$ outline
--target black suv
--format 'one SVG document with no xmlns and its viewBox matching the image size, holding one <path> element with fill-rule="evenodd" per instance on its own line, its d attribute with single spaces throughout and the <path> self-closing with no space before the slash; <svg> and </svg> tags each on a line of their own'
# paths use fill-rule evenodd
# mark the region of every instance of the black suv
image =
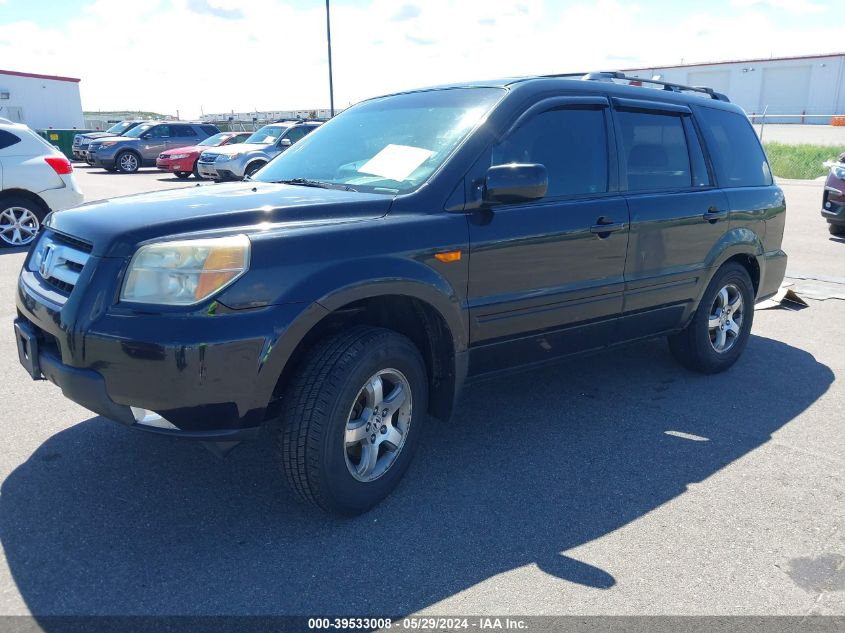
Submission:
<svg viewBox="0 0 845 633">
<path fill-rule="evenodd" d="M 104 416 L 145 431 L 200 440 L 224 452 L 271 421 L 280 465 L 297 496 L 330 511 L 352 514 L 371 508 L 394 488 L 410 463 L 424 425 L 432 418 L 447 420 L 466 380 L 648 337 L 668 335 L 672 353 L 687 367 L 708 373 L 725 370 L 737 360 L 748 342 L 756 302 L 777 292 L 788 261 L 781 247 L 785 216 L 784 193 L 774 185 L 763 150 L 744 112 L 712 90 L 661 84 L 656 88 L 627 85 L 622 74 L 598 74 L 580 78 L 536 77 L 414 91 L 373 99 L 352 107 L 283 153 L 246 182 L 158 192 L 89 204 L 50 215 L 20 273 L 15 326 L 21 362 L 35 379 L 48 378 L 69 398 Z"/>
</svg>

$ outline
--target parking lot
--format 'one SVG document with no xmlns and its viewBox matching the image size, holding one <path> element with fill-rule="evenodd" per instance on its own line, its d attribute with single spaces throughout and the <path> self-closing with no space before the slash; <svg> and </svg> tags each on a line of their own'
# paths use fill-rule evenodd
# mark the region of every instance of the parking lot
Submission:
<svg viewBox="0 0 845 633">
<path fill-rule="evenodd" d="M 330 518 L 297 504 L 284 486 L 267 441 L 244 445 L 223 461 L 198 445 L 133 432 L 74 405 L 49 383 L 31 381 L 18 363 L 12 329 L 16 277 L 25 253 L 4 250 L 0 256 L 1 374 L 5 391 L 0 410 L 0 543 L 0 614 L 264 614 L 401 615 L 420 612 L 447 614 L 683 614 L 792 615 L 845 613 L 845 340 L 845 299 L 808 299 L 809 308 L 797 312 L 777 308 L 757 311 L 748 350 L 732 370 L 712 377 L 689 373 L 674 363 L 662 339 L 472 386 L 451 423 L 430 423 L 413 465 L 397 491 L 373 511 L 355 519 Z M 790 256 L 788 274 L 798 291 L 845 293 L 845 240 L 831 237 L 819 213 L 822 182 L 782 182 L 789 205 L 784 248 Z M 78 166 L 77 176 L 87 200 L 187 185 L 153 168 L 124 176 Z"/>
</svg>

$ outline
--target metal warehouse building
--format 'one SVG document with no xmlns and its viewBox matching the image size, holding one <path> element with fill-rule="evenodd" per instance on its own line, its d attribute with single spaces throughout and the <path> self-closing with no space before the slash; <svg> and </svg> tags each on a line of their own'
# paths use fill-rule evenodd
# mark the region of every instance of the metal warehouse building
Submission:
<svg viewBox="0 0 845 633">
<path fill-rule="evenodd" d="M 80 78 L 73 78 L 4 70 L 0 70 L 0 117 L 23 123 L 34 129 L 64 129 L 83 128 L 84 124 L 79 87 Z"/>
<path fill-rule="evenodd" d="M 845 52 L 835 54 L 746 60 L 633 69 L 625 70 L 626 75 L 652 79 L 657 78 L 681 84 L 707 86 L 725 94 L 735 103 L 743 107 L 750 116 L 766 113 L 766 121 L 779 122 L 830 123 L 829 115 L 845 115 Z M 828 115 L 822 118 L 805 115 Z M 798 115 L 788 117 L 772 115 Z"/>
</svg>

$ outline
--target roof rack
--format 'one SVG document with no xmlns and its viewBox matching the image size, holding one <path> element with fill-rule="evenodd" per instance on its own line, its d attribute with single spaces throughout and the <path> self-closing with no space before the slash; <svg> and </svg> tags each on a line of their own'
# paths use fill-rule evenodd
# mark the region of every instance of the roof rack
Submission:
<svg viewBox="0 0 845 633">
<path fill-rule="evenodd" d="M 653 79 L 647 79 L 636 77 L 630 77 L 619 71 L 599 71 L 601 72 L 572 73 L 544 75 L 544 77 L 564 78 L 573 77 L 579 77 L 583 80 L 595 81 L 612 82 L 615 80 L 624 80 L 630 82 L 637 82 L 640 84 L 653 84 L 662 86 L 664 90 L 676 92 L 691 91 L 706 94 L 712 99 L 718 100 L 726 102 L 731 102 L 727 96 L 708 87 L 698 86 L 690 86 Z"/>
</svg>

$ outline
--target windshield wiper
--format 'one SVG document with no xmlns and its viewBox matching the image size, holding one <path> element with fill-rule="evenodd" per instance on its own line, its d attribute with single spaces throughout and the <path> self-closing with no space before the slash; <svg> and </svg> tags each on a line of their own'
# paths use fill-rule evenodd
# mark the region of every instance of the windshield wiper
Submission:
<svg viewBox="0 0 845 633">
<path fill-rule="evenodd" d="M 276 183 L 300 186 L 314 187 L 328 189 L 341 189 L 347 191 L 356 192 L 357 190 L 345 184 L 328 182 L 301 178 L 294 178 L 272 181 Z"/>
</svg>

